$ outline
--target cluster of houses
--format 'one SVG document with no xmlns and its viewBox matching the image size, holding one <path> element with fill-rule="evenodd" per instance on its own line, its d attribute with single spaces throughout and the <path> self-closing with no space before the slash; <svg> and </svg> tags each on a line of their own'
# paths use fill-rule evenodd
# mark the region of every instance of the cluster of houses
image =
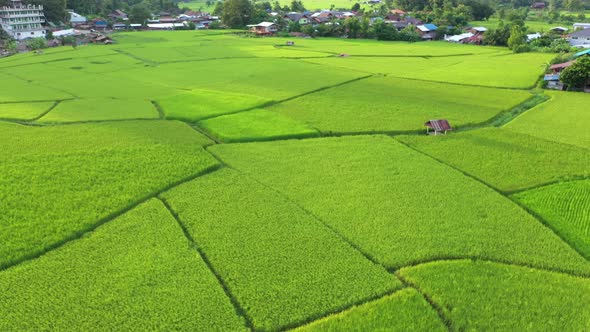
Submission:
<svg viewBox="0 0 590 332">
<path fill-rule="evenodd" d="M 79 30 L 105 30 L 110 29 L 114 30 L 141 29 L 157 30 L 168 29 L 168 30 L 186 26 L 190 22 L 194 23 L 197 29 L 207 29 L 212 22 L 220 21 L 219 17 L 209 15 L 209 13 L 191 11 L 175 16 L 167 12 L 161 12 L 156 15 L 142 24 L 138 23 L 129 23 L 129 19 L 127 14 L 120 10 L 114 10 L 106 18 L 97 18 L 90 20 L 83 16 L 78 14 L 73 11 L 69 11 L 70 19 L 70 24 L 75 28 Z M 115 23 L 109 24 L 110 21 Z"/>
<path fill-rule="evenodd" d="M 283 19 L 288 22 L 297 22 L 300 26 L 308 25 L 317 26 L 323 24 L 331 24 L 335 20 L 339 20 L 354 17 L 362 17 L 363 14 L 359 12 L 347 12 L 327 10 L 300 13 L 293 12 L 282 15 Z M 385 23 L 390 24 L 400 31 L 411 25 L 415 27 L 417 32 L 423 40 L 432 40 L 436 38 L 437 25 L 431 24 L 424 24 L 424 22 L 410 16 L 404 11 L 397 9 L 390 11 L 385 18 L 373 18 L 372 23 L 377 19 L 383 19 Z M 248 25 L 249 30 L 258 35 L 271 35 L 277 32 L 279 28 L 278 24 L 274 22 L 262 22 L 258 24 Z M 282 14 L 274 12 L 270 12 L 271 17 L 275 17 Z"/>
<path fill-rule="evenodd" d="M 590 56 L 590 47 L 589 49 L 583 50 L 577 53 L 573 56 L 573 60 L 568 61 L 564 63 L 557 64 L 551 65 L 549 69 L 551 72 L 545 75 L 543 80 L 547 82 L 547 88 L 551 89 L 560 90 L 564 90 L 568 87 L 563 84 L 560 80 L 560 75 L 563 70 L 567 68 L 573 64 L 581 57 L 586 56 Z M 585 88 L 585 92 L 590 92 L 590 86 Z M 586 29 L 584 30 L 590 31 L 590 29 Z"/>
<path fill-rule="evenodd" d="M 555 33 L 561 35 L 566 38 L 571 46 L 581 48 L 590 48 L 590 23 L 573 23 L 573 32 L 568 34 L 569 29 L 561 26 L 551 28 L 550 30 Z M 466 30 L 468 31 L 462 34 L 450 36 L 445 36 L 444 39 L 449 42 L 455 43 L 474 44 L 481 44 L 483 34 L 488 30 L 484 27 L 472 27 Z M 535 33 L 531 34 L 527 34 L 527 41 L 531 41 L 542 36 L 540 33 Z"/>
</svg>

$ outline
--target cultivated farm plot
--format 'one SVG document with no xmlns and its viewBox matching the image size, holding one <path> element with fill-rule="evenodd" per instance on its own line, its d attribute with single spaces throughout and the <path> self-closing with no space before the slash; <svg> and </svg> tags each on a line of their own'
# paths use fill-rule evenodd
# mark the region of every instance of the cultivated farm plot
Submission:
<svg viewBox="0 0 590 332">
<path fill-rule="evenodd" d="M 198 89 L 158 100 L 158 103 L 165 114 L 166 118 L 192 121 L 219 116 L 224 114 L 233 113 L 265 105 L 271 102 L 271 100 L 254 95 L 221 91 Z"/>
<path fill-rule="evenodd" d="M 510 109 L 531 97 L 530 93 L 523 91 L 477 87 L 459 86 L 386 77 L 372 77 L 348 84 L 311 94 L 272 106 L 271 110 L 308 124 L 326 133 L 402 132 L 423 131 L 426 120 L 443 118 L 448 120 L 456 127 L 483 123 L 502 112 Z M 471 97 L 478 95 L 477 100 Z"/>
<path fill-rule="evenodd" d="M 454 167 L 459 169 L 501 191 L 510 193 L 554 182 L 590 176 L 590 170 L 587 159 L 580 157 L 588 154 L 586 149 L 533 137 L 528 135 L 515 133 L 504 129 L 490 128 L 475 130 L 442 136 L 399 136 L 398 139 L 408 145 Z"/>
<path fill-rule="evenodd" d="M 302 123 L 277 113 L 262 109 L 255 109 L 255 110 L 222 116 L 207 120 L 200 121 L 198 125 L 216 137 L 225 142 L 254 141 L 315 137 L 319 136 L 318 131 Z"/>
<path fill-rule="evenodd" d="M 515 194 L 513 197 L 539 215 L 554 229 L 574 247 L 587 258 L 590 259 L 590 180 L 581 180 L 579 181 L 572 181 L 551 185 Z"/>
<path fill-rule="evenodd" d="M 13 76 L 5 75 L 0 72 L 0 82 L 3 86 L 0 90 L 0 103 L 13 102 L 27 102 L 50 101 L 66 99 L 70 99 L 74 97 L 72 94 L 45 86 L 41 86 L 35 82 Z"/>
<path fill-rule="evenodd" d="M 206 330 L 213 326 L 221 330 L 246 331 L 244 321 L 236 315 L 229 299 L 216 279 L 196 251 L 186 245 L 186 239 L 179 225 L 160 201 L 153 199 L 138 206 L 115 220 L 73 243 L 67 244 L 38 259 L 0 273 L 0 291 L 4 294 L 0 298 L 0 329 L 5 331 L 14 330 L 61 330 L 65 331 L 84 330 Z M 182 284 L 182 288 L 170 286 Z"/>
<path fill-rule="evenodd" d="M 403 269 L 397 273 L 412 284 L 431 296 L 433 302 L 437 303 L 450 323 L 452 331 L 476 330 L 510 331 L 519 330 L 546 330 L 551 331 L 566 330 L 577 331 L 586 330 L 590 323 L 590 287 L 590 279 L 553 272 L 543 271 L 524 267 L 487 262 L 460 260 L 436 262 Z"/>
<path fill-rule="evenodd" d="M 106 99 L 77 99 L 62 102 L 40 119 L 38 121 L 42 123 L 69 122 L 81 122 L 94 121 L 136 119 L 157 119 L 159 116 L 157 109 L 149 101 L 143 100 L 128 100 Z"/>
<path fill-rule="evenodd" d="M 113 34 L 114 45 L 48 48 L 41 54 L 25 53 L 0 59 L 0 295 L 0 331 L 89 330 L 259 331 L 482 330 L 529 330 L 582 331 L 590 329 L 589 173 L 586 98 L 583 94 L 547 92 L 551 100 L 525 112 L 526 107 L 544 98 L 538 91 L 530 91 L 554 54 L 514 54 L 505 48 L 431 42 L 412 43 L 336 38 L 250 38 L 228 30 L 126 32 Z M 458 131 L 434 137 L 423 134 L 425 120 L 447 118 Z M 307 7 L 330 5 L 326 0 L 309 0 Z M 505 128 L 484 128 L 506 122 Z"/>
<path fill-rule="evenodd" d="M 432 159 L 408 148 L 387 136 L 361 137 L 329 138 L 258 143 L 215 145 L 207 148 L 230 166 L 277 190 L 325 222 L 370 256 L 390 269 L 446 257 L 474 257 L 542 267 L 584 272 L 590 271 L 590 264 L 560 239 L 517 205 L 491 189 Z"/>
<path fill-rule="evenodd" d="M 412 288 L 406 288 L 393 294 L 372 302 L 367 303 L 338 314 L 330 316 L 295 330 L 297 332 L 326 331 L 356 331 L 360 332 L 369 330 L 374 331 L 386 330 L 391 331 L 446 331 L 446 328 L 437 316 L 436 312 L 427 302 L 422 295 Z"/>
<path fill-rule="evenodd" d="M 590 105 L 590 95 L 583 93 L 548 91 L 547 93 L 552 99 L 526 112 L 504 126 L 508 130 L 558 142 L 575 145 L 584 148 L 590 149 L 590 133 L 587 132 L 586 124 L 590 121 L 590 113 L 587 106 Z"/>
<path fill-rule="evenodd" d="M 0 267 L 37 255 L 94 227 L 102 221 L 178 181 L 214 167 L 218 164 L 201 146 L 210 143 L 208 139 L 199 135 L 185 124 L 168 121 L 130 121 L 126 122 L 57 126 L 43 128 L 29 127 L 0 122 L 0 140 L 4 150 L 0 157 L 0 212 L 0 244 Z"/>
<path fill-rule="evenodd" d="M 244 59 L 232 59 L 203 61 L 188 65 L 184 63 L 171 63 L 157 66 L 112 73 L 107 76 L 121 79 L 128 77 L 145 82 L 152 82 L 176 89 L 191 90 L 195 89 L 210 90 L 251 95 L 270 100 L 279 101 L 360 78 L 367 75 L 355 71 L 315 65 L 300 61 L 289 59 L 260 58 Z M 195 71 L 195 75 L 187 75 L 187 66 Z"/>
<path fill-rule="evenodd" d="M 370 261 L 343 241 L 319 221 L 275 191 L 233 170 L 224 169 L 182 185 L 163 195 L 195 241 L 216 268 L 220 276 L 227 281 L 230 291 L 244 307 L 255 328 L 265 330 L 275 330 L 307 321 L 328 312 L 339 310 L 357 301 L 376 297 L 400 287 L 401 283 L 382 267 Z"/>
<path fill-rule="evenodd" d="M 36 102 L 32 103 L 0 103 L 0 119 L 28 120 L 33 120 L 37 118 L 42 115 L 49 110 L 55 105 L 55 102 Z"/>
<path fill-rule="evenodd" d="M 486 54 L 422 58 L 412 57 L 387 57 L 383 58 L 369 57 L 358 57 L 315 59 L 309 59 L 305 61 L 323 65 L 367 71 L 374 73 L 381 73 L 396 77 L 455 84 L 520 89 L 526 89 L 534 86 L 553 55 L 540 53 L 530 53 L 514 54 L 494 50 L 494 52 Z M 440 91 L 439 94 L 446 94 L 448 91 Z M 479 95 L 472 97 L 476 99 Z"/>
</svg>

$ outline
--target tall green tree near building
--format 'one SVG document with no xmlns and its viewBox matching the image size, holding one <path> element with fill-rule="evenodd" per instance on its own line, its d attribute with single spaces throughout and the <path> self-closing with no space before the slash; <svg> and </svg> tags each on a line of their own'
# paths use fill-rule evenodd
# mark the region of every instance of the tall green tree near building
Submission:
<svg viewBox="0 0 590 332">
<path fill-rule="evenodd" d="M 50 22 L 58 23 L 67 21 L 66 0 L 27 0 L 26 2 L 27 4 L 42 5 L 44 6 L 44 12 L 46 19 Z"/>
<path fill-rule="evenodd" d="M 222 22 L 227 26 L 231 28 L 242 28 L 251 22 L 253 16 L 254 8 L 252 4 L 249 0 L 226 0 L 223 5 L 222 18 Z"/>
<path fill-rule="evenodd" d="M 508 47 L 512 50 L 515 51 L 522 45 L 526 44 L 526 39 L 527 39 L 525 30 L 521 27 L 517 25 L 512 25 L 510 35 L 507 42 Z"/>
<path fill-rule="evenodd" d="M 588 84 L 590 84 L 590 56 L 580 56 L 573 64 L 562 71 L 560 76 L 560 80 L 567 85 L 569 90 L 576 90 L 584 88 Z"/>
<path fill-rule="evenodd" d="M 152 17 L 150 11 L 145 5 L 141 4 L 137 4 L 132 7 L 130 13 L 129 18 L 132 23 L 145 24 L 146 20 Z"/>
</svg>

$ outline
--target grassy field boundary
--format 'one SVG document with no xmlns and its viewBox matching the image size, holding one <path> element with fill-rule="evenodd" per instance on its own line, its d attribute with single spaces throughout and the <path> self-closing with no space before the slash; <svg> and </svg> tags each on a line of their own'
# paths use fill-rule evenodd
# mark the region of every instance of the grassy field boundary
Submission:
<svg viewBox="0 0 590 332">
<path fill-rule="evenodd" d="M 411 268 L 427 264 L 438 262 L 450 262 L 468 260 L 475 262 L 486 262 L 491 263 L 537 270 L 542 271 L 556 273 L 581 278 L 590 279 L 590 272 L 580 272 L 548 267 L 540 267 L 535 265 L 522 263 L 516 263 L 506 260 L 494 259 L 490 259 L 483 257 L 464 255 L 466 256 L 456 256 L 440 257 L 424 260 L 417 261 L 395 268 L 388 269 L 389 272 L 395 274 L 400 270 L 406 268 Z"/>
<path fill-rule="evenodd" d="M 165 113 L 162 108 L 160 104 L 156 101 L 155 100 L 151 100 L 150 103 L 154 106 L 158 113 L 159 117 L 159 119 L 164 120 L 165 118 Z"/>
<path fill-rule="evenodd" d="M 531 109 L 550 100 L 548 96 L 542 93 L 535 93 L 530 98 L 508 110 L 501 112 L 487 121 L 477 124 L 467 124 L 462 126 L 458 126 L 455 128 L 459 131 L 465 131 L 469 130 L 480 129 L 484 127 L 501 127 L 510 122 L 522 114 Z"/>
<path fill-rule="evenodd" d="M 319 316 L 315 317 L 311 317 L 307 320 L 303 322 L 296 323 L 281 327 L 278 331 L 288 331 L 296 329 L 313 323 L 320 320 L 330 317 L 330 316 L 342 313 L 354 308 L 380 299 L 394 294 L 406 288 L 404 283 L 402 281 L 402 287 L 373 296 L 364 299 L 337 309 L 326 312 Z"/>
<path fill-rule="evenodd" d="M 561 183 L 573 182 L 585 180 L 590 179 L 590 177 L 588 176 L 581 176 L 575 177 L 575 176 L 571 178 L 569 178 L 566 180 L 560 180 L 543 183 L 530 187 L 522 189 L 511 191 L 510 190 L 510 195 L 516 194 L 528 191 L 538 189 L 543 187 L 550 186 Z"/>
<path fill-rule="evenodd" d="M 12 104 L 35 103 L 42 103 L 53 102 L 53 104 L 46 110 L 35 117 L 30 119 L 25 120 L 21 119 L 7 118 L 0 117 L 0 121 L 8 122 L 12 122 L 24 125 L 27 125 L 28 122 L 33 122 L 39 120 L 39 119 L 47 114 L 60 104 L 61 102 L 66 100 L 49 100 L 48 101 L 44 101 L 22 102 L 3 102 L 5 103 L 0 102 L 0 106 L 6 104 Z M 74 100 L 72 99 L 65 99 L 68 100 Z"/>
<path fill-rule="evenodd" d="M 521 115 L 534 108 L 551 100 L 551 97 L 547 96 L 542 92 L 535 94 L 530 98 L 510 110 L 499 114 L 495 117 L 491 119 L 486 125 L 487 126 L 502 127 L 519 117 Z"/>
<path fill-rule="evenodd" d="M 443 309 L 441 305 L 436 302 L 432 297 L 425 292 L 417 285 L 409 281 L 405 278 L 399 273 L 393 273 L 406 287 L 414 288 L 427 302 L 434 309 L 438 316 L 441 321 L 448 331 L 451 331 L 452 322 L 445 314 Z"/>
<path fill-rule="evenodd" d="M 506 192 L 499 189 L 486 182 L 483 180 L 437 158 L 419 150 L 399 140 L 395 140 L 403 145 L 438 162 L 451 168 L 459 172 L 465 176 L 472 179 L 493 190 L 506 198 L 518 206 L 534 218 L 545 227 L 553 233 L 563 242 L 570 248 L 579 255 L 584 258 L 586 257 L 578 250 L 574 247 L 565 239 L 544 219 L 537 214 L 533 212 L 525 206 L 511 197 L 512 192 Z M 564 269 L 564 270 L 559 272 L 570 272 L 575 274 L 575 271 L 569 271 Z"/>
<path fill-rule="evenodd" d="M 246 323 L 246 327 L 252 331 L 254 330 L 254 327 L 252 319 L 246 312 L 236 298 L 232 293 L 224 279 L 220 275 L 204 252 L 195 241 L 186 228 L 184 224 L 181 220 L 178 214 L 174 211 L 165 198 L 158 194 L 157 197 L 164 205 L 181 229 L 185 237 L 190 244 L 191 248 L 194 249 L 201 258 L 211 272 L 215 277 L 234 308 L 236 314 L 244 319 Z"/>
<path fill-rule="evenodd" d="M 40 119 L 46 115 L 58 106 L 62 101 L 56 101 L 55 103 L 44 112 L 40 114 L 36 117 L 28 121 L 36 121 Z"/>
<path fill-rule="evenodd" d="M 192 124 L 188 122 L 184 121 L 181 122 L 183 122 L 189 126 L 189 127 L 197 132 L 213 141 L 216 144 L 223 144 L 223 142 L 218 139 L 218 138 L 207 131 L 200 127 L 196 124 Z M 209 152 L 212 155 L 221 163 L 221 160 L 216 156 Z"/>
<path fill-rule="evenodd" d="M 112 50 L 120 54 L 136 60 L 140 61 L 149 66 L 156 66 L 159 64 L 156 62 L 154 62 L 150 60 L 143 58 L 137 56 L 125 51 L 121 49 L 114 49 Z"/>
<path fill-rule="evenodd" d="M 221 165 L 217 164 L 184 178 L 170 184 L 154 192 L 140 198 L 132 204 L 117 211 L 111 213 L 107 216 L 98 220 L 90 226 L 75 232 L 69 236 L 49 246 L 43 250 L 32 254 L 26 255 L 10 263 L 6 264 L 0 265 L 0 272 L 9 269 L 22 263 L 36 259 L 48 253 L 65 245 L 66 244 L 79 239 L 94 231 L 99 227 L 111 221 L 153 198 L 157 198 L 160 194 L 182 184 L 190 181 L 196 178 L 213 172 L 221 168 Z"/>
<path fill-rule="evenodd" d="M 424 82 L 439 83 L 452 85 L 463 86 L 479 87 L 484 88 L 492 88 L 508 90 L 530 90 L 537 86 L 536 81 L 533 85 L 521 88 L 512 87 L 483 85 L 473 84 L 469 84 L 453 82 L 449 82 L 436 80 L 422 79 L 419 78 L 401 77 L 389 74 L 382 74 L 385 76 L 401 79 L 411 80 Z"/>
<path fill-rule="evenodd" d="M 302 93 L 300 94 L 275 101 L 271 101 L 258 105 L 244 109 L 239 110 L 222 114 L 216 115 L 201 118 L 196 122 L 212 119 L 223 116 L 236 114 L 251 111 L 255 109 L 264 109 L 271 106 L 303 97 L 307 95 L 337 87 L 372 77 L 373 75 L 364 75 L 366 76 L 359 77 L 332 85 L 322 87 Z M 173 117 L 168 119 L 174 119 Z"/>
</svg>

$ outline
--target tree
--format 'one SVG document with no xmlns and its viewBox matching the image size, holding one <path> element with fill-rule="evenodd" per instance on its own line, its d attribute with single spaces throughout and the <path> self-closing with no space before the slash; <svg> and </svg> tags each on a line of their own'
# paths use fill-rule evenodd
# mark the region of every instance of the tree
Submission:
<svg viewBox="0 0 590 332">
<path fill-rule="evenodd" d="M 513 25 L 510 31 L 510 36 L 507 41 L 507 45 L 511 50 L 515 51 L 519 50 L 519 46 L 526 44 L 526 40 L 527 38 L 526 33 L 524 29 L 517 25 Z"/>
<path fill-rule="evenodd" d="M 254 8 L 249 0 L 226 0 L 223 5 L 222 22 L 227 26 L 231 28 L 242 28 L 249 24 L 252 18 Z"/>
<path fill-rule="evenodd" d="M 40 5 L 44 5 L 44 12 L 45 16 L 48 21 L 57 23 L 60 22 L 65 22 L 67 19 L 66 4 L 66 0 L 29 0 L 25 2 L 28 4 Z"/>
<path fill-rule="evenodd" d="M 385 23 L 383 20 L 378 20 L 372 26 L 375 37 L 379 40 L 394 40 L 398 39 L 398 35 L 397 31 L 393 26 L 393 25 Z"/>
<path fill-rule="evenodd" d="M 305 12 L 306 10 L 306 9 L 303 4 L 300 0 L 293 0 L 291 3 L 291 11 L 298 12 Z"/>
<path fill-rule="evenodd" d="M 138 4 L 131 7 L 131 11 L 129 17 L 130 21 L 134 23 L 143 24 L 145 24 L 146 20 L 147 20 L 152 17 L 151 16 L 150 10 L 144 5 L 142 4 Z"/>
<path fill-rule="evenodd" d="M 560 79 L 563 83 L 567 85 L 569 90 L 575 90 L 584 88 L 590 81 L 590 56 L 582 56 L 575 62 L 570 66 L 565 69 L 561 72 Z"/>
<path fill-rule="evenodd" d="M 483 43 L 487 45 L 498 46 L 506 46 L 511 33 L 511 24 L 506 24 L 501 20 L 496 29 L 490 29 L 484 33 L 483 39 Z"/>
<path fill-rule="evenodd" d="M 466 6 L 470 7 L 471 11 L 470 12 L 472 19 L 477 20 L 487 20 L 490 16 L 494 14 L 494 10 L 489 4 L 475 0 L 466 0 L 462 2 Z"/>
<path fill-rule="evenodd" d="M 17 52 L 17 45 L 16 41 L 12 40 L 11 40 L 7 42 L 6 47 L 6 48 L 10 54 L 16 54 Z"/>
<path fill-rule="evenodd" d="M 213 15 L 217 16 L 221 16 L 223 13 L 223 8 L 224 6 L 222 1 L 218 1 L 215 5 L 213 12 Z"/>
<path fill-rule="evenodd" d="M 358 2 L 356 3 L 351 7 L 351 11 L 356 12 L 360 10 L 360 5 Z"/>
<path fill-rule="evenodd" d="M 357 17 L 352 17 L 345 20 L 344 25 L 347 32 L 349 38 L 357 38 L 360 30 L 361 30 L 361 23 Z"/>
<path fill-rule="evenodd" d="M 28 48 L 32 50 L 37 50 L 47 48 L 47 40 L 44 38 L 31 38 L 33 39 L 28 39 L 26 43 Z"/>
</svg>

